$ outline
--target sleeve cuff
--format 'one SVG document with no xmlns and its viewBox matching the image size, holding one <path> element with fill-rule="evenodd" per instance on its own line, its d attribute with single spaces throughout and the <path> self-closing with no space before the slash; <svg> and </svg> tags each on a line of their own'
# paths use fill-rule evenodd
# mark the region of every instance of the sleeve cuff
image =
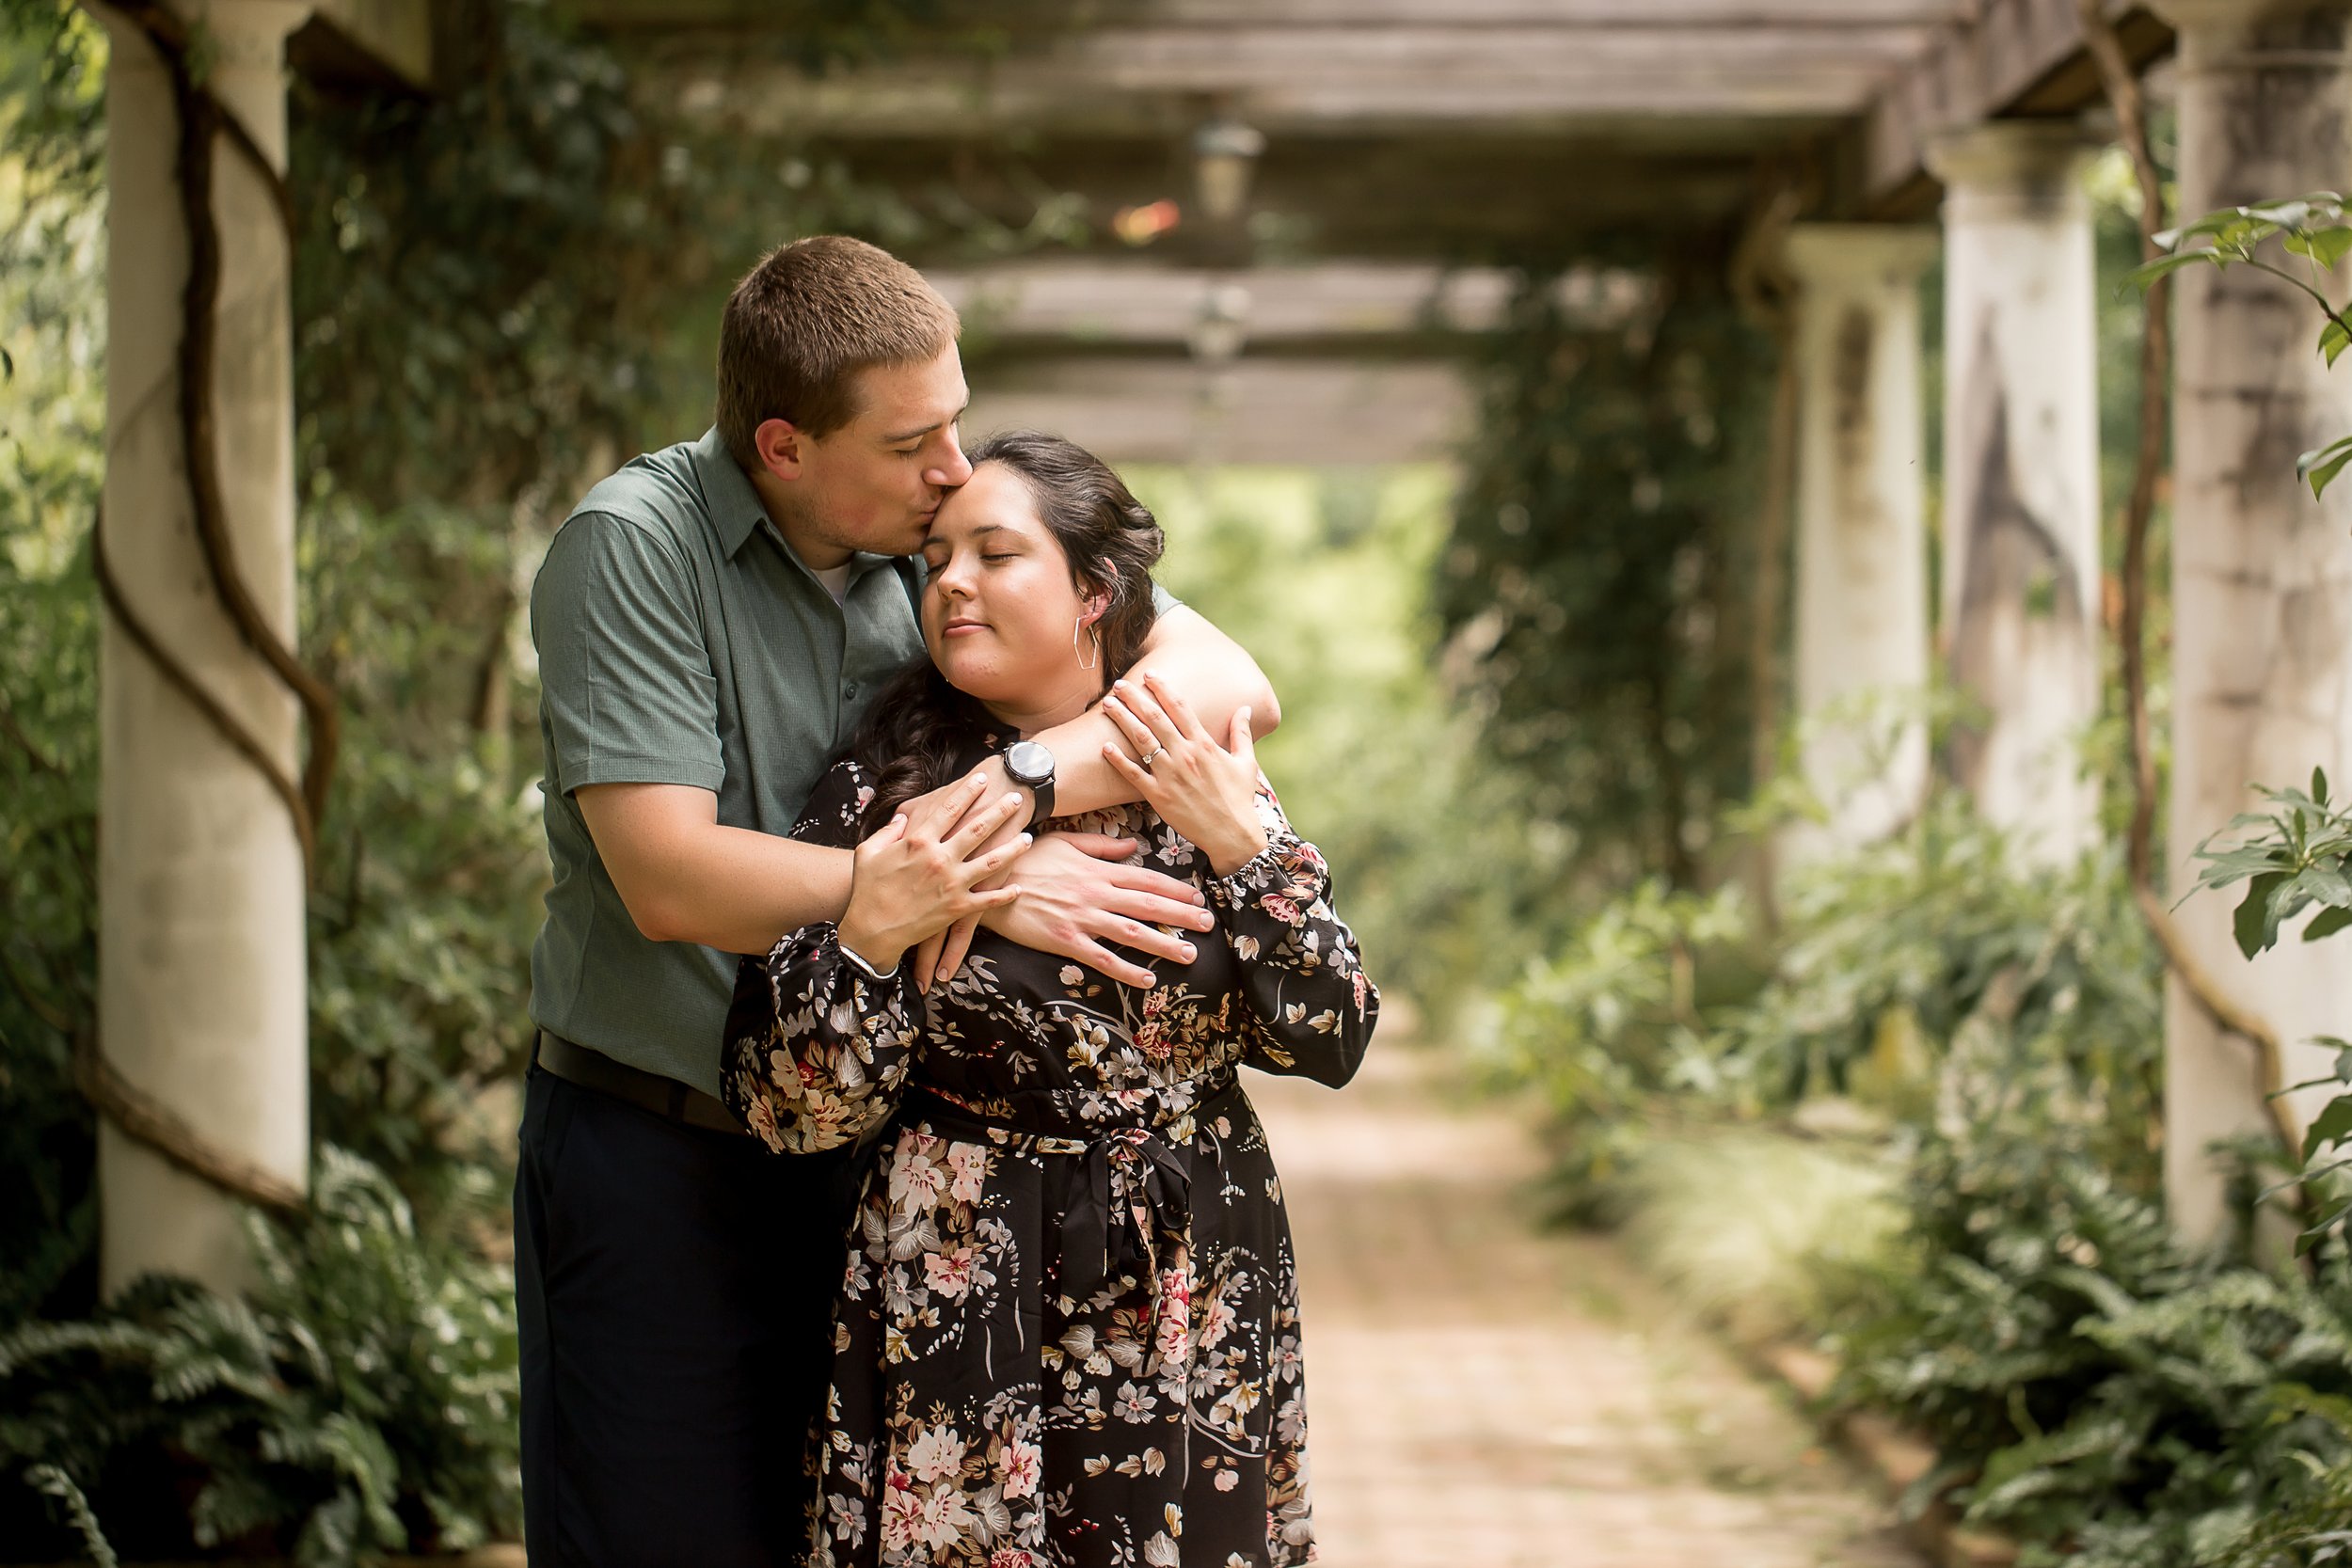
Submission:
<svg viewBox="0 0 2352 1568">
<path fill-rule="evenodd" d="M 1289 879 L 1279 859 L 1284 847 L 1280 841 L 1270 841 L 1267 847 L 1227 876 L 1213 879 L 1210 886 L 1229 907 L 1246 907 L 1254 894 L 1267 890 L 1277 885 L 1287 885 Z"/>
</svg>

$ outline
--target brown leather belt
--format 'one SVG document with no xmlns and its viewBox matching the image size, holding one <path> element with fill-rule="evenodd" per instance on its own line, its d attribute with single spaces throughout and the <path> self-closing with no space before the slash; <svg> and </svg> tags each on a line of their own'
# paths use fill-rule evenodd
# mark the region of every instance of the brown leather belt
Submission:
<svg viewBox="0 0 2352 1568">
<path fill-rule="evenodd" d="M 584 1088 L 616 1098 L 671 1120 L 707 1131 L 748 1136 L 748 1130 L 719 1099 L 670 1078 L 640 1069 L 541 1029 L 536 1034 L 535 1063 L 555 1077 Z"/>
</svg>

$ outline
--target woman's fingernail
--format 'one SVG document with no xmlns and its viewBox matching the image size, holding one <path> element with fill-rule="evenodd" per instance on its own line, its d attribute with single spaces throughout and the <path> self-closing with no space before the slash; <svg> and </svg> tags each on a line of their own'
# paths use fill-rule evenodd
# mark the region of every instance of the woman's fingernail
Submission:
<svg viewBox="0 0 2352 1568">
<path fill-rule="evenodd" d="M 1183 945 L 1180 950 L 1182 958 L 1188 962 L 1195 958 L 1195 949 L 1188 943 Z"/>
</svg>

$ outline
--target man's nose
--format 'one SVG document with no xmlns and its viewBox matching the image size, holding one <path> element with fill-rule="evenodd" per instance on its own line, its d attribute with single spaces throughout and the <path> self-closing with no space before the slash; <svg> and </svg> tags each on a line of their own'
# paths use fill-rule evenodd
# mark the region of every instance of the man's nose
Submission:
<svg viewBox="0 0 2352 1568">
<path fill-rule="evenodd" d="M 937 465 L 927 470 L 924 477 L 927 483 L 946 488 L 959 487 L 972 476 L 973 468 L 961 451 L 950 439 L 946 454 Z"/>
</svg>

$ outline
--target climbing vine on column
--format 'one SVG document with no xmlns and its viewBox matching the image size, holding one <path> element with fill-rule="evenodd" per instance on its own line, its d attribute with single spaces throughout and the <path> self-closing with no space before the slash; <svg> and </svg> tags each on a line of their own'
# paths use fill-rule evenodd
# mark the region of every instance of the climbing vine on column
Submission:
<svg viewBox="0 0 2352 1568">
<path fill-rule="evenodd" d="M 1750 787 L 1747 532 L 1761 468 L 1772 370 L 1769 341 L 1740 317 L 1725 283 L 1727 258 L 1718 248 L 1677 237 L 1603 248 L 1565 265 L 1528 271 L 1482 363 L 1476 431 L 1435 596 L 1474 697 L 1491 712 L 1487 743 L 1534 780 L 1535 808 L 1579 833 L 1589 865 L 1607 874 L 1661 872 L 1681 886 L 1699 881 L 1717 813 Z"/>
</svg>

